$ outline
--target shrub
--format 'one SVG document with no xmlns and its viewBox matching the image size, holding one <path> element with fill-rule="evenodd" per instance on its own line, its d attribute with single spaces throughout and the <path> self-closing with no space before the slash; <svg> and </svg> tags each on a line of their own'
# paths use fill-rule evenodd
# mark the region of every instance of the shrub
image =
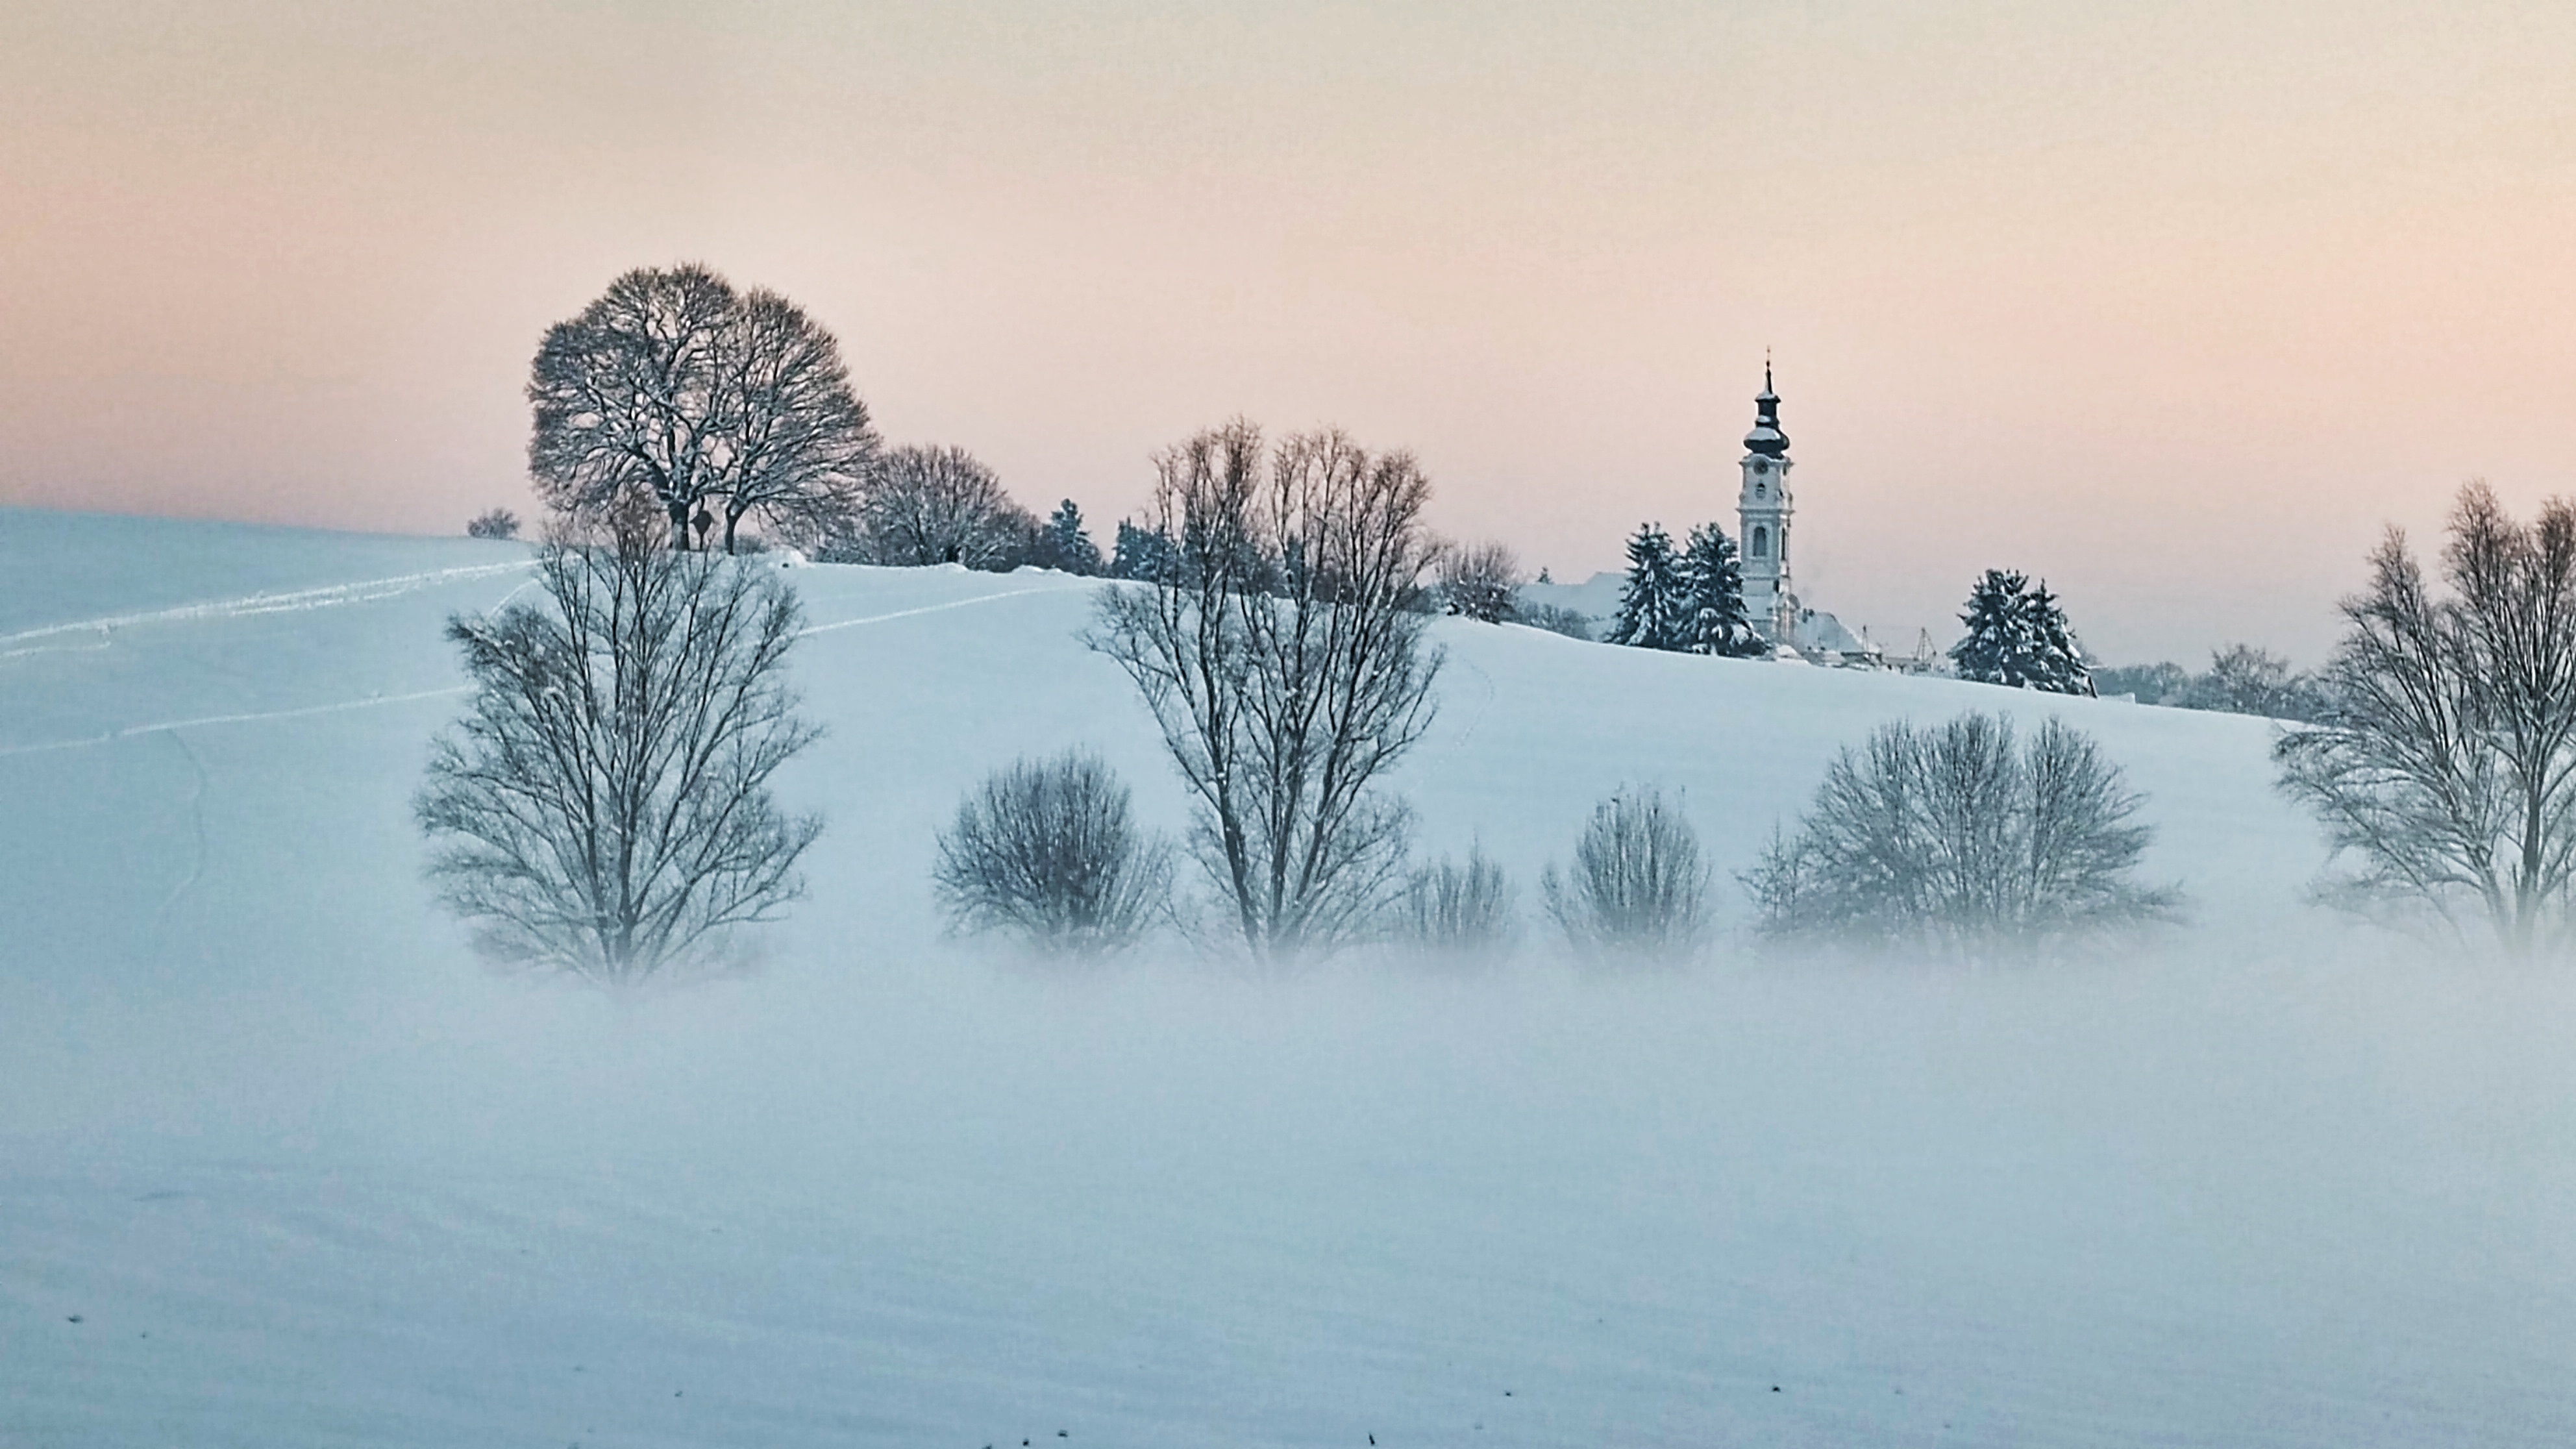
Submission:
<svg viewBox="0 0 2576 1449">
<path fill-rule="evenodd" d="M 961 803 L 952 826 L 938 837 L 934 881 L 942 905 L 957 932 L 997 930 L 1019 935 L 1034 949 L 1053 954 L 1094 954 L 1133 945 L 1163 904 L 1169 880 L 1168 850 L 1139 835 L 1130 818 L 1130 791 L 1103 761 L 1087 753 L 1073 752 L 1044 761 L 1023 760 L 991 775 Z"/>
<path fill-rule="evenodd" d="M 1498 955 L 1509 949 L 1515 933 L 1513 894 L 1501 866 L 1473 848 L 1463 865 L 1447 858 L 1409 874 L 1396 905 L 1396 937 L 1406 945 L 1443 955 Z"/>
<path fill-rule="evenodd" d="M 1671 960 L 1692 954 L 1708 934 L 1707 872 L 1697 836 L 1678 808 L 1650 788 L 1618 792 L 1597 805 L 1577 846 L 1573 870 L 1562 878 L 1552 865 L 1542 878 L 1547 910 L 1579 951 Z"/>
<path fill-rule="evenodd" d="M 1454 544 L 1441 549 L 1434 570 L 1435 590 L 1446 612 L 1480 622 L 1497 624 L 1515 616 L 1522 577 L 1519 561 L 1509 548 L 1497 542 L 1471 546 Z"/>
<path fill-rule="evenodd" d="M 1836 758 L 1795 836 L 1780 835 L 1746 878 L 1769 934 L 1952 946 L 1971 952 L 2005 942 L 2023 943 L 2170 918 L 2178 906 L 2177 892 L 2138 885 L 2133 871 L 2153 832 L 2133 821 L 2142 802 L 2089 737 L 2053 719 L 2021 746 L 2009 721 L 1971 712 L 1930 730 L 1891 723 Z"/>
<path fill-rule="evenodd" d="M 470 538 L 493 540 L 510 540 L 517 536 L 522 524 L 514 512 L 505 508 L 495 508 L 475 517 L 469 521 L 466 531 Z"/>
<path fill-rule="evenodd" d="M 1553 604 L 1524 604 L 1517 608 L 1513 616 L 1514 621 L 1590 643 L 1594 638 L 1591 619 L 1578 611 Z"/>
</svg>

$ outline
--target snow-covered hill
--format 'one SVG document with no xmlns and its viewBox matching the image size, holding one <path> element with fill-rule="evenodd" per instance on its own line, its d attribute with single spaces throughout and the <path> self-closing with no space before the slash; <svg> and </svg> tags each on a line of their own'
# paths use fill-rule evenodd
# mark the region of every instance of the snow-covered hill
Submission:
<svg viewBox="0 0 2576 1449">
<path fill-rule="evenodd" d="M 2563 1049 L 2576 996 L 2559 977 L 2404 958 L 2298 904 L 2321 859 L 2314 832 L 2270 791 L 2261 722 L 1853 672 L 1665 656 L 1448 621 L 1440 724 L 1402 774 L 1432 852 L 1481 843 L 1532 897 L 1598 797 L 1626 780 L 1681 788 L 1725 878 L 1803 801 L 1832 752 L 1887 718 L 2055 709 L 2098 736 L 2152 800 L 2152 872 L 2189 892 L 2196 920 L 2154 957 L 1969 974 L 1901 966 L 1792 969 L 1731 953 L 1675 975 L 1593 975 L 1537 951 L 1472 975 L 1355 961 L 1286 979 L 1254 978 L 1172 954 L 1070 975 L 998 963 L 939 939 L 926 884 L 931 836 L 968 783 L 1020 752 L 1093 744 L 1130 777 L 1149 820 L 1177 829 L 1184 806 L 1123 677 L 1079 644 L 1092 583 L 1051 575 L 805 568 L 801 687 L 831 735 L 781 781 L 789 803 L 829 814 L 802 902 L 758 974 L 626 1004 L 486 971 L 429 902 L 407 806 L 430 735 L 460 702 L 441 622 L 527 585 L 520 547 L 0 511 L 0 1445 L 304 1445 L 1115 1444 L 2541 1444 L 2576 1433 L 2576 1058 Z"/>
</svg>

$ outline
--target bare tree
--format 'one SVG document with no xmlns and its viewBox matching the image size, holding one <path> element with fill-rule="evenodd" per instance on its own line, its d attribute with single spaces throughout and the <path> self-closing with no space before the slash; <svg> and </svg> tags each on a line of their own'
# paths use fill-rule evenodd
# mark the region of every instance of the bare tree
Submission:
<svg viewBox="0 0 2576 1449">
<path fill-rule="evenodd" d="M 468 521 L 467 534 L 471 538 L 489 540 L 508 540 L 517 537 L 521 524 L 515 513 L 505 508 L 494 508 Z"/>
<path fill-rule="evenodd" d="M 2435 597 L 2398 531 L 2392 529 L 2371 558 L 2371 587 L 2341 605 L 2349 628 L 2323 673 L 2315 723 L 2283 733 L 2274 746 L 2281 787 L 2320 816 L 2334 848 L 2357 866 L 2322 883 L 2326 898 L 2375 914 L 2424 909 L 2455 930 L 2481 918 L 2509 954 L 2564 950 L 2576 930 L 2576 641 L 2576 503 L 2551 499 L 2530 525 L 2513 521 L 2483 483 L 2462 489 L 2450 523 L 2442 568 L 2452 596 Z"/>
<path fill-rule="evenodd" d="M 602 518 L 632 492 L 650 493 L 667 515 L 673 549 L 688 548 L 690 517 L 714 488 L 723 468 L 721 353 L 726 325 L 739 300 L 730 284 L 707 267 L 691 264 L 669 269 L 641 268 L 619 277 L 577 317 L 548 329 L 533 364 L 527 393 L 534 413 L 529 466 L 539 492 L 556 509 L 580 519 Z"/>
<path fill-rule="evenodd" d="M 1509 950 L 1515 933 L 1513 892 L 1501 866 L 1474 848 L 1463 864 L 1447 858 L 1409 874 L 1396 906 L 1396 937 L 1415 949 L 1447 956 L 1492 958 Z"/>
<path fill-rule="evenodd" d="M 1043 953 L 1085 955 L 1131 946 L 1165 905 L 1169 878 L 1168 849 L 1137 830 L 1130 818 L 1130 791 L 1098 756 L 1075 752 L 1045 761 L 1023 760 L 990 776 L 960 806 L 952 827 L 939 835 L 934 878 L 941 903 L 957 931 L 1012 931 Z"/>
<path fill-rule="evenodd" d="M 1491 542 L 1478 545 L 1451 545 L 1441 550 L 1435 572 L 1437 594 L 1448 613 L 1486 623 L 1499 623 L 1516 617 L 1519 587 L 1524 580 L 1519 560 L 1507 546 Z"/>
<path fill-rule="evenodd" d="M 959 563 L 975 569 L 1007 568 L 1032 549 L 1039 527 L 1036 519 L 1007 495 L 994 472 L 962 448 L 906 446 L 886 454 L 864 494 L 859 515 L 860 536 L 841 550 L 863 562 L 902 566 Z"/>
<path fill-rule="evenodd" d="M 1694 954 L 1708 934 L 1707 889 L 1709 878 L 1696 834 L 1676 804 L 1668 804 L 1658 790 L 1647 788 L 1620 791 L 1597 805 L 1577 846 L 1573 869 L 1562 877 L 1552 864 L 1541 878 L 1547 909 L 1579 951 L 1652 960 L 1675 960 Z"/>
<path fill-rule="evenodd" d="M 625 528 L 608 544 L 549 544 L 539 562 L 548 605 L 516 604 L 491 617 L 455 617 L 448 626 L 474 684 L 468 714 L 437 741 L 415 814 L 436 847 L 429 870 L 447 904 L 475 926 L 477 943 L 494 957 L 627 988 L 722 950 L 734 928 L 770 919 L 802 890 L 794 865 L 821 829 L 819 818 L 781 815 L 767 789 L 772 773 L 819 734 L 797 717 L 783 667 L 801 621 L 797 602 L 771 569 L 655 547 L 652 528 Z"/>
<path fill-rule="evenodd" d="M 782 295 L 757 289 L 742 298 L 724 334 L 720 375 L 731 435 L 714 488 L 721 496 L 725 549 L 733 553 L 740 520 L 756 512 L 782 534 L 802 543 L 816 543 L 843 528 L 857 509 L 862 487 L 881 447 L 863 405 L 854 394 L 835 338 Z"/>
<path fill-rule="evenodd" d="M 1771 934 L 1885 943 L 1907 942 L 1975 952 L 2171 918 L 2180 901 L 2175 891 L 2138 885 L 2133 872 L 2153 832 L 2133 821 L 2142 803 L 2088 737 L 2052 718 L 2022 747 L 2009 720 L 1972 712 L 1925 731 L 1900 721 L 1874 731 L 1861 751 L 1844 750 L 1832 765 L 1795 837 L 1779 836 L 1747 880 Z"/>
<path fill-rule="evenodd" d="M 2252 644 L 2234 643 L 2212 653 L 2209 672 L 2189 680 L 2178 702 L 2184 707 L 2262 716 L 2281 720 L 2304 720 L 2316 711 L 2314 681 L 2294 670 L 2288 660 Z"/>
<path fill-rule="evenodd" d="M 651 496 L 668 518 L 672 548 L 689 548 L 691 520 L 721 500 L 729 549 L 742 516 L 757 511 L 792 529 L 812 530 L 848 505 L 878 445 L 831 336 L 786 300 L 764 290 L 743 295 L 711 268 L 690 264 L 669 269 L 641 268 L 621 276 L 579 315 L 548 330 L 532 365 L 528 394 L 534 413 L 529 465 L 539 491 L 558 511 L 596 524 L 633 492 Z"/>
<path fill-rule="evenodd" d="M 1090 642 L 1127 670 L 1156 716 L 1168 748 L 1200 807 L 1194 845 L 1251 951 L 1274 962 L 1350 942 L 1367 929 L 1399 879 L 1411 815 L 1376 785 L 1428 729 L 1440 656 L 1420 644 L 1426 617 L 1416 609 L 1430 549 L 1419 520 L 1430 486 L 1409 454 L 1370 455 L 1337 431 L 1291 436 L 1266 453 L 1257 427 L 1241 421 L 1201 434 L 1158 456 L 1152 524 L 1174 543 L 1153 586 L 1105 589 Z"/>
</svg>

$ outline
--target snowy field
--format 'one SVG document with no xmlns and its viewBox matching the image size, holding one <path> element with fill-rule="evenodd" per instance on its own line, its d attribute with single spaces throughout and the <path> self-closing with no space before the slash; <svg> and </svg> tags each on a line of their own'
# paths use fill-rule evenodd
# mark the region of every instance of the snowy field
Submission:
<svg viewBox="0 0 2576 1449">
<path fill-rule="evenodd" d="M 1479 842 L 1514 874 L 1531 945 L 1473 972 L 1354 959 L 1282 980 L 1164 955 L 1083 973 L 1033 971 L 941 941 L 926 888 L 932 833 L 970 782 L 1018 753 L 1092 744 L 1129 776 L 1150 822 L 1177 830 L 1183 802 L 1122 675 L 1078 644 L 1091 584 L 1054 575 L 812 568 L 793 573 L 814 627 L 795 668 L 827 738 L 781 779 L 786 802 L 829 814 L 801 902 L 756 974 L 625 1003 L 485 969 L 428 899 L 407 801 L 461 677 L 439 626 L 527 585 L 524 548 L 0 510 L 0 1445 L 27 1446 L 1385 1445 L 2532 1445 L 2576 1442 L 2576 997 L 2567 974 L 2410 955 L 2298 904 L 2322 857 L 2313 831 L 2270 790 L 2264 723 L 1932 681 L 1666 656 L 1445 621 L 1441 719 L 1402 777 L 1433 853 Z M 2148 955 L 2011 971 L 1766 964 L 1733 947 L 1688 972 L 1603 974 L 1546 952 L 1534 887 L 1600 796 L 1627 780 L 1680 789 L 1719 866 L 1727 924 L 1745 919 L 1731 876 L 1803 801 L 1834 749 L 1887 719 L 2058 708 L 2127 767 L 2160 831 L 2149 872 L 2188 891 L 2194 921 Z"/>
</svg>

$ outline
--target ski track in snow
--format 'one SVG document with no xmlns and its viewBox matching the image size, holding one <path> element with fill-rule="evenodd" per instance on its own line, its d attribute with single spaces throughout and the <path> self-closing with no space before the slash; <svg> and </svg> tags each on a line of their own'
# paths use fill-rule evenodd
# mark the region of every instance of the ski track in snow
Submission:
<svg viewBox="0 0 2576 1449">
<path fill-rule="evenodd" d="M 1093 587 L 1090 582 L 1075 584 L 1059 584 L 1012 590 L 942 603 L 813 626 L 800 631 L 798 638 L 922 615 L 942 612 L 1006 599 Z"/>
<path fill-rule="evenodd" d="M 0 758 L 99 746 L 147 735 L 200 727 L 296 719 L 408 703 L 469 693 L 470 684 L 392 695 L 375 695 L 360 699 L 275 711 L 234 713 L 136 725 L 94 736 L 0 747 Z M 941 612 L 1018 597 L 1063 591 L 1087 585 L 1052 585 L 1007 591 L 809 627 L 798 635 L 802 637 Z M 447 577 L 479 575 L 499 571 L 493 568 L 449 571 Z M 105 627 L 106 620 L 61 628 Z M 210 610 L 221 606 L 191 606 L 192 610 Z M 212 617 L 191 611 L 186 617 Z M 346 599 L 333 602 L 366 602 L 361 599 Z M 409 578 L 424 579 L 438 576 L 416 575 Z M 502 604 L 522 590 L 513 590 Z M 387 592 L 369 598 L 390 597 Z M 328 607 L 324 604 L 303 607 Z M 159 617 L 140 615 L 131 618 Z"/>
<path fill-rule="evenodd" d="M 95 736 L 5 747 L 0 747 L 0 758 L 97 746 L 147 735 L 197 727 L 282 720 L 331 714 L 468 693 L 470 686 L 453 686 L 444 688 L 393 695 L 379 695 L 355 700 L 276 711 L 235 713 L 131 726 Z"/>
<path fill-rule="evenodd" d="M 152 624 L 235 618 L 375 602 L 433 586 L 533 568 L 534 559 L 503 564 L 473 565 L 280 593 L 261 594 L 51 625 L 0 636 L 0 646 L 22 644 L 28 641 Z M 54 651 L 41 648 L 5 650 L 0 658 Z M 58 648 L 98 648 L 104 645 L 58 646 Z"/>
<path fill-rule="evenodd" d="M 113 647 L 113 641 L 105 637 L 102 629 L 102 637 L 94 642 L 73 644 L 43 645 L 0 651 L 0 660 L 14 659 L 47 654 L 102 651 Z"/>
</svg>

